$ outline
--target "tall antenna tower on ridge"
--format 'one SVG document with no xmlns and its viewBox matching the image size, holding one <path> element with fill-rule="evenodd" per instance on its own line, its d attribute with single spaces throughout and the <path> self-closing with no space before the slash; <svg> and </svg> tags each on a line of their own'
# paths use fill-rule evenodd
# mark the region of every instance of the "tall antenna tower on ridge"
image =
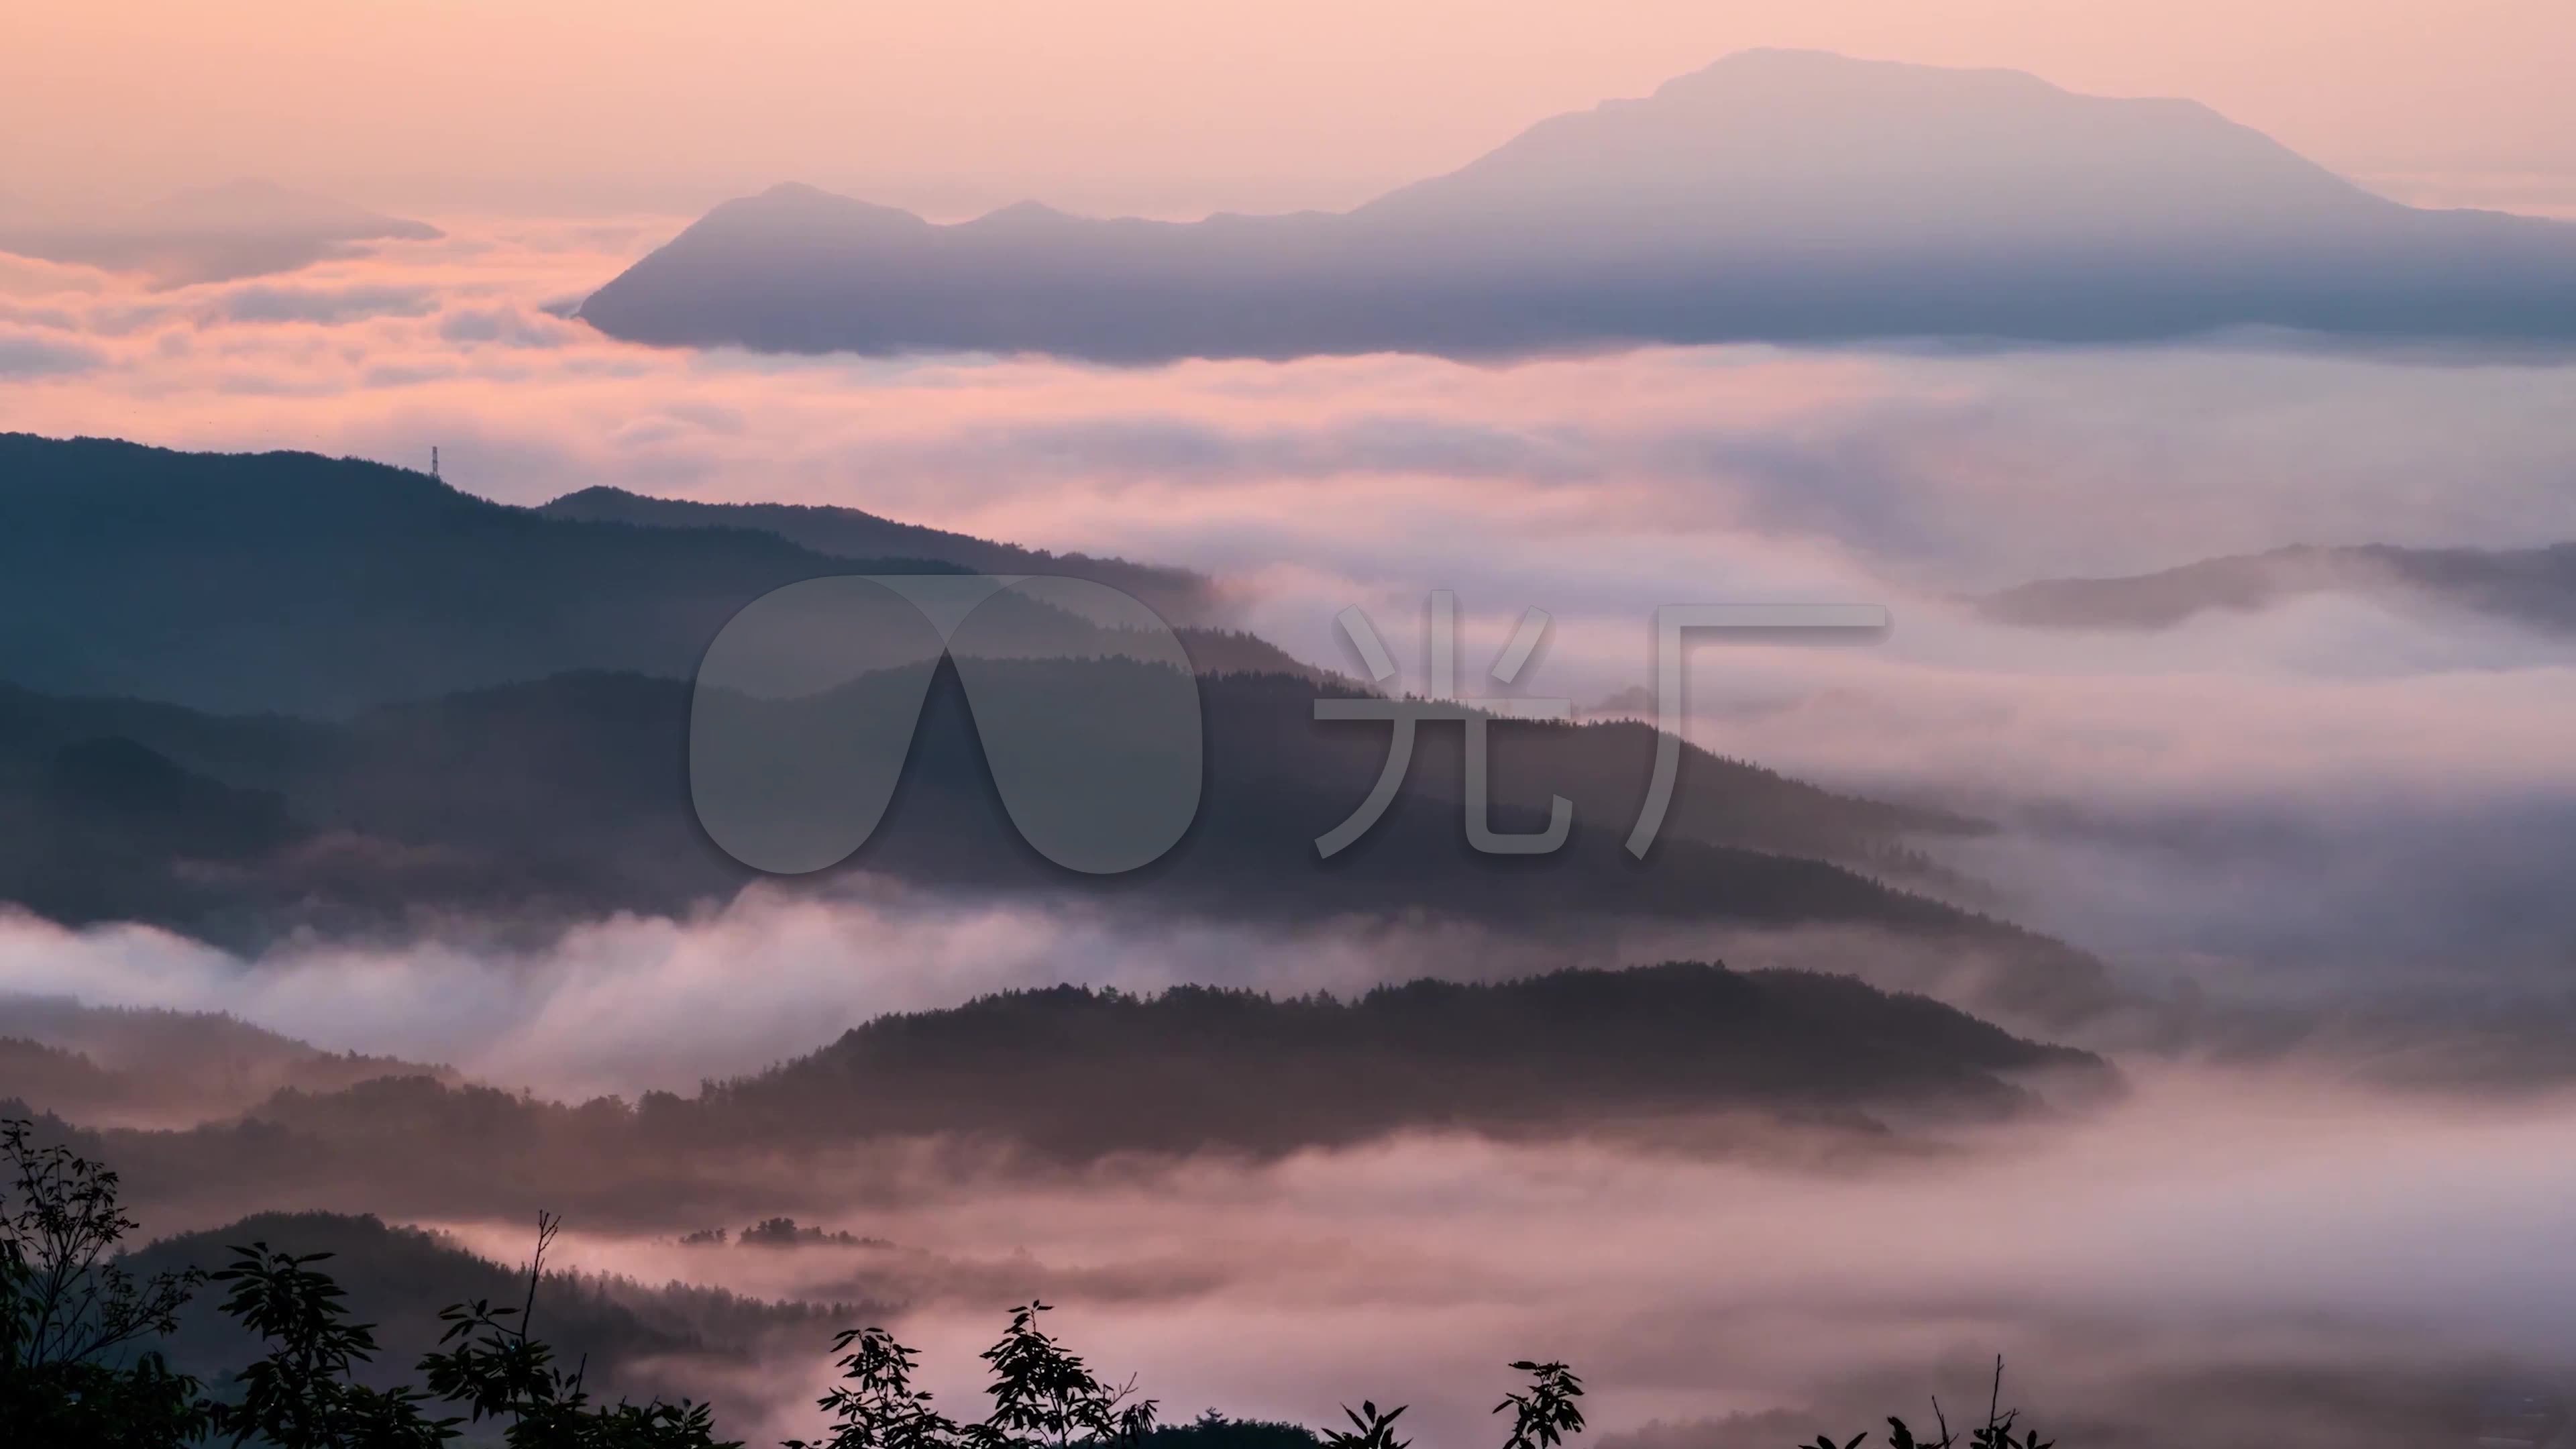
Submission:
<svg viewBox="0 0 2576 1449">
<path fill-rule="evenodd" d="M 432 446 L 431 475 L 435 481 L 440 476 L 439 451 L 436 445 Z"/>
</svg>

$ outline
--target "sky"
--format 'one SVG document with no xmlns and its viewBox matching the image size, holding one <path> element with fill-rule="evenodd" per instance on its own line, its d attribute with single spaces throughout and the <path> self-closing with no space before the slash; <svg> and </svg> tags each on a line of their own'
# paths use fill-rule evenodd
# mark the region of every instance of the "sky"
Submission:
<svg viewBox="0 0 2576 1449">
<path fill-rule="evenodd" d="M 0 79 L 0 201 L 121 200 L 253 175 L 384 206 L 687 210 L 782 180 L 801 180 L 951 216 L 1031 196 L 1075 210 L 1163 215 L 1346 206 L 1399 182 L 1456 167 L 1543 116 L 1633 94 L 1746 46 L 1800 45 L 1889 60 L 2024 69 L 2079 92 L 2191 96 L 2341 171 L 2414 196 L 2487 201 L 2576 198 L 2576 98 L 2562 82 L 2576 43 L 2576 6 L 2546 0 L 1964 0 L 1932 7 L 1915 0 L 1231 0 L 941 0 L 931 3 L 419 0 L 248 0 L 216 7 L 180 0 L 29 1 L 12 6 Z"/>
</svg>

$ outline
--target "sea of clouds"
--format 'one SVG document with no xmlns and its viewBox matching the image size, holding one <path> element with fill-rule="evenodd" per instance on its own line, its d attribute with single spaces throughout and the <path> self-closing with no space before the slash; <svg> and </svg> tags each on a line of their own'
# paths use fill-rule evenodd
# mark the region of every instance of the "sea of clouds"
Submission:
<svg viewBox="0 0 2576 1449">
<path fill-rule="evenodd" d="M 425 467 L 433 444 L 458 487 L 523 504 L 600 483 L 691 499 L 827 502 L 1018 542 L 1197 566 L 1223 581 L 1248 624 L 1311 661 L 1349 669 L 1333 615 L 1367 608 L 1418 686 L 1424 593 L 1459 591 L 1475 670 L 1531 605 L 1555 624 L 1520 692 L 1599 702 L 1651 680 L 1651 611 L 1669 601 L 1871 601 L 1891 607 L 1895 630 L 1869 649 L 1705 648 L 1693 656 L 1692 733 L 1713 748 L 1831 783 L 1981 810 L 2007 827 L 1946 857 L 1993 887 L 2002 912 L 2101 951 L 2125 974 L 2317 1000 L 2375 990 L 2563 1002 L 2576 826 L 2576 643 L 2488 620 L 2332 596 L 2135 635 L 2033 633 L 1982 622 L 1957 596 L 2041 577 L 2133 572 L 2292 543 L 2528 546 L 2576 538 L 2576 368 L 2531 359 L 2320 352 L 2277 337 L 2158 349 L 2001 352 L 1659 349 L 1480 366 L 1402 356 L 1110 369 L 1023 358 L 783 358 L 628 347 L 560 314 L 678 222 L 439 219 L 449 236 L 260 280 L 159 290 L 97 272 L 0 258 L 0 427 L 208 449 L 300 448 Z M 1410 1399 L 1431 1446 L 1483 1437 L 1507 1358 L 1568 1355 L 1593 1375 L 1601 1426 L 1626 1432 L 1805 1404 L 1914 1406 L 2006 1351 L 2041 1409 L 2178 1413 L 2227 1404 L 2294 1430 L 2367 1417 L 2370 1389 L 2485 1356 L 2576 1356 L 2563 1235 L 2572 1172 L 2565 1102 L 2388 1095 L 2310 1060 L 2238 1066 L 2132 1058 L 2127 1102 L 1934 1161 L 1846 1178 L 1611 1149 L 1420 1139 L 1263 1165 L 1187 1164 L 1140 1184 L 961 1190 L 857 1220 L 821 1184 L 790 1209 L 927 1250 L 1164 1284 L 1068 1307 L 1077 1345 L 1169 1402 L 1328 1422 L 1341 1401 Z M 494 945 L 466 924 L 401 951 L 301 940 L 249 961 L 156 931 L 0 922 L 0 989 L 234 1013 L 321 1045 L 452 1063 L 474 1077 L 566 1098 L 689 1086 L 810 1050 L 873 1015 L 1063 979 L 1139 989 L 1200 978 L 1293 991 L 1693 955 L 1846 967 L 1877 959 L 1870 946 L 1636 932 L 1569 947 L 1434 923 L 1330 923 L 1298 933 L 864 891 L 831 901 L 750 898 L 695 920 L 607 919 L 539 948 Z M 797 1294 L 830 1287 L 830 1259 L 685 1259 L 665 1238 L 573 1238 L 577 1264 Z M 964 1401 L 997 1304 L 929 1301 L 907 1317 L 946 1402 Z M 813 1373 L 783 1362 L 740 1368 L 734 1385 L 788 1422 Z M 469 1239 L 507 1258 L 515 1228 L 463 1223 Z M 1646 1443 L 1728 1443 L 1706 1427 Z"/>
<path fill-rule="evenodd" d="M 1831 784 L 1957 805 L 2015 826 L 1955 863 L 1995 880 L 2006 912 L 2143 961 L 2472 973 L 2563 961 L 2556 863 L 2576 836 L 2576 673 L 2571 642 L 2494 620 L 2331 596 L 2139 634 L 2033 632 L 1983 621 L 1959 596 L 2037 578 L 2141 571 L 2289 543 L 2532 546 L 2576 537 L 2576 365 L 2486 354 L 2327 352 L 2287 338 L 2233 337 L 2182 348 L 1971 350 L 1650 349 L 1479 366 L 1404 355 L 1104 369 L 1023 357 L 791 358 L 626 346 L 559 314 L 680 224 L 674 217 L 565 221 L 439 217 L 449 236 L 250 281 L 160 289 L 92 270 L 0 259 L 0 427 L 214 449 L 301 448 L 424 467 L 434 445 L 458 487 L 523 504 L 599 483 L 691 499 L 824 502 L 1025 543 L 1191 565 L 1222 580 L 1245 623 L 1314 663 L 1356 668 L 1332 620 L 1352 604 L 1369 612 L 1418 689 L 1426 592 L 1459 591 L 1471 681 L 1530 606 L 1553 617 L 1547 644 L 1509 691 L 1634 708 L 1652 675 L 1654 607 L 1698 601 L 1879 602 L 1897 625 L 1869 650 L 1704 646 L 1693 652 L 1690 733 L 1713 748 Z"/>
</svg>

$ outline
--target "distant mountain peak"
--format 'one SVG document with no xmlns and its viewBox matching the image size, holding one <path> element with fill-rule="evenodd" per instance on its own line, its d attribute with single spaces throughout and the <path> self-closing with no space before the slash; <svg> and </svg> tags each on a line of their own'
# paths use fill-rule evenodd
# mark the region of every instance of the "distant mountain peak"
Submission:
<svg viewBox="0 0 2576 1449">
<path fill-rule="evenodd" d="M 2484 615 L 2559 637 L 2576 633 L 2576 542 L 2527 549 L 2421 548 L 2386 545 L 2322 546 L 2294 544 L 2259 553 L 2217 557 L 2137 576 L 2043 579 L 1971 600 L 1980 613 L 1999 622 L 2029 627 L 2106 630 L 2154 630 L 2174 627 L 2207 613 L 2254 613 L 2312 596 L 2338 594 L 2410 609 L 2429 607 Z"/>
<path fill-rule="evenodd" d="M 969 224 L 1049 224 L 1079 220 L 1070 214 L 1032 199 L 1023 199 L 987 213 Z"/>
<path fill-rule="evenodd" d="M 2135 225 L 2223 232 L 2244 227 L 2249 210 L 2373 208 L 2400 211 L 2254 131 L 2192 101 L 2098 97 L 2071 92 L 2025 72 L 1862 60 L 1812 49 L 1743 51 L 1666 82 L 1643 100 L 1615 101 L 1550 118 L 1457 171 L 1402 187 L 1362 211 L 1462 204 L 1524 204 L 1536 195 L 1576 196 L 1593 205 L 1618 205 L 1620 196 L 1686 197 L 1722 235 L 1756 233 L 1770 217 L 1815 240 L 1864 236 L 1873 226 L 1917 226 L 2008 241 L 2022 231 L 2052 227 L 2112 235 Z"/>
<path fill-rule="evenodd" d="M 1949 337 L 2042 342 L 2152 341 L 2246 326 L 2376 338 L 2576 339 L 2576 226 L 2413 209 L 2373 194 L 2194 101 L 2083 96 L 2015 70 L 1941 68 L 1786 49 L 1739 52 L 1633 98 L 1545 119 L 1459 169 L 1397 188 L 1347 213 L 1215 218 L 1189 223 L 1084 220 L 1027 201 L 956 226 L 804 189 L 725 204 L 586 299 L 583 320 L 628 340 L 803 352 L 1040 351 L 1113 362 L 1397 351 L 1480 357 L 1610 343 Z"/>
<path fill-rule="evenodd" d="M 930 224 L 909 211 L 854 198 L 800 182 L 784 182 L 772 186 L 755 195 L 722 203 L 698 224 L 703 225 L 728 217 L 755 217 L 767 221 L 810 219 L 842 224 L 869 223 L 907 230 L 926 229 Z"/>
<path fill-rule="evenodd" d="M 1821 48 L 1758 46 L 1731 51 L 1692 71 L 1683 72 L 1662 82 L 1653 94 L 1661 96 L 1716 86 L 1741 84 L 1747 77 L 1784 80 L 1807 84 L 1839 79 L 1881 82 L 1893 77 L 1938 77 L 1950 85 L 1997 81 L 2019 87 L 2068 95 L 2063 89 L 2027 71 L 1998 67 L 1952 67 L 1860 57 Z"/>
</svg>

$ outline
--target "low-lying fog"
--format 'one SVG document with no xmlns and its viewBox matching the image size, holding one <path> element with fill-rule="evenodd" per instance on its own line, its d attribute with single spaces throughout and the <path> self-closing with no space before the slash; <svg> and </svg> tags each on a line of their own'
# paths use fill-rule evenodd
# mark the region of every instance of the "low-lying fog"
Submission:
<svg viewBox="0 0 2576 1449">
<path fill-rule="evenodd" d="M 298 940 L 251 960 L 153 928 L 125 924 L 70 930 L 21 915 L 0 917 L 0 997 L 58 998 L 99 1006 L 219 1012 L 328 1049 L 453 1067 L 469 1078 L 562 1100 L 693 1090 L 700 1081 L 747 1074 L 816 1049 L 881 1013 L 950 1007 L 987 992 L 1069 983 L 1146 993 L 1183 982 L 1346 995 L 1409 979 L 1500 980 L 1575 966 L 1607 968 L 1687 960 L 1832 972 L 1934 997 L 2025 1035 L 2148 1060 L 2280 1061 L 2315 1057 L 2332 1073 L 2432 1089 L 2539 1090 L 2576 1078 L 2576 996 L 2545 972 L 2491 970 L 2464 959 L 2455 975 L 2260 971 L 2217 960 L 2179 971 L 2113 963 L 2106 983 L 2065 986 L 1967 951 L 1864 928 L 1739 929 L 1657 922 L 1571 924 L 1558 931 L 1496 932 L 1458 921 L 1354 919 L 1267 928 L 1084 903 L 1005 902 L 915 893 L 864 876 L 842 897 L 791 897 L 758 889 L 692 920 L 623 916 L 571 928 L 544 947 L 497 943 L 467 920 L 399 948 Z M 176 1093 L 163 1125 L 223 1116 L 243 1104 Z"/>
<path fill-rule="evenodd" d="M 972 1407 L 975 1359 L 1013 1301 L 1045 1295 L 1071 1344 L 1186 1417 L 1204 1407 L 1325 1424 L 1344 1400 L 1410 1401 L 1426 1448 L 1480 1442 L 1514 1357 L 1564 1357 L 1588 1374 L 1596 1425 L 1657 1435 L 1639 1449 L 1778 1443 L 1976 1397 L 1991 1353 L 2008 1356 L 2010 1395 L 2057 1429 L 2191 1423 L 2230 1440 L 2268 1424 L 2288 1443 L 2411 1444 L 2456 1425 L 2482 1385 L 2545 1380 L 2576 1355 L 2576 1263 L 2563 1250 L 2576 1183 L 2576 1091 L 2546 1084 L 2503 1096 L 2370 1085 L 2372 1055 L 2330 1038 L 2255 1060 L 2190 1041 L 2117 1053 L 2132 1091 L 2007 1129 L 1947 1129 L 1904 1153 L 1727 1155 L 1587 1142 L 1536 1145 L 1427 1134 L 1259 1165 L 1212 1159 L 1025 1178 L 912 1170 L 892 1192 L 883 1167 L 804 1162 L 776 1177 L 763 1212 L 881 1242 L 794 1248 L 680 1244 L 683 1234 L 744 1223 L 679 1217 L 624 1236 L 573 1226 L 556 1255 L 561 1266 L 723 1286 L 762 1297 L 891 1303 L 944 1403 Z M 394 955 L 312 946 L 254 965 L 134 928 L 73 934 L 19 920 L 0 930 L 0 982 L 106 1002 L 225 1009 L 329 1047 L 455 1062 L 474 1076 L 566 1096 L 690 1084 L 809 1049 L 877 1011 L 948 1004 L 980 990 L 1069 979 L 1147 988 L 1182 979 L 1347 990 L 1396 975 L 1507 975 L 1564 961 L 1561 948 L 1424 925 L 1263 937 L 1231 928 L 889 897 L 869 902 L 752 900 L 698 923 L 614 921 L 575 932 L 549 954 L 502 957 L 452 943 Z M 728 1404 L 737 1433 L 793 1432 L 826 1367 L 824 1343 L 775 1342 L 754 1362 L 675 1361 L 643 1372 Z M 1884 967 L 1895 943 L 1815 934 L 1720 941 L 1738 961 Z M 525 1255 L 524 1222 L 439 1223 L 495 1260 Z M 1687 942 L 1598 942 L 1600 959 L 1671 954 Z"/>
<path fill-rule="evenodd" d="M 1845 1433 L 1941 1393 L 1956 1415 L 1989 1354 L 2008 1355 L 2010 1396 L 2059 1426 L 2171 1396 L 2296 1419 L 2370 1444 L 2371 1383 L 2392 1402 L 2576 1354 L 2576 1263 L 2565 1252 L 2576 1099 L 2473 1108 L 2332 1086 L 2310 1073 L 2145 1069 L 2130 1100 L 2085 1118 L 2011 1130 L 1920 1161 L 1841 1171 L 1785 1170 L 1579 1145 L 1513 1146 L 1422 1136 L 1251 1168 L 1216 1161 L 1035 1191 L 964 1187 L 898 1206 L 855 1207 L 820 1185 L 778 1203 L 801 1219 L 901 1247 L 680 1246 L 684 1222 L 650 1239 L 568 1234 L 562 1260 L 657 1281 L 679 1277 L 772 1297 L 851 1298 L 854 1284 L 900 1283 L 915 1302 L 893 1325 L 926 1354 L 928 1382 L 948 1405 L 968 1406 L 980 1386 L 973 1355 L 998 1332 L 1006 1303 L 1043 1292 L 1072 1345 L 1185 1417 L 1206 1406 L 1323 1424 L 1343 1400 L 1410 1401 L 1427 1445 L 1479 1442 L 1515 1357 L 1567 1358 L 1589 1376 L 1596 1425 L 1612 1431 L 1785 1407 L 1830 1406 Z M 818 1344 L 780 1344 L 758 1374 L 732 1374 L 726 1387 L 793 1405 L 824 1372 Z M 525 1253 L 524 1224 L 452 1224 L 467 1242 L 503 1261 Z"/>
</svg>

